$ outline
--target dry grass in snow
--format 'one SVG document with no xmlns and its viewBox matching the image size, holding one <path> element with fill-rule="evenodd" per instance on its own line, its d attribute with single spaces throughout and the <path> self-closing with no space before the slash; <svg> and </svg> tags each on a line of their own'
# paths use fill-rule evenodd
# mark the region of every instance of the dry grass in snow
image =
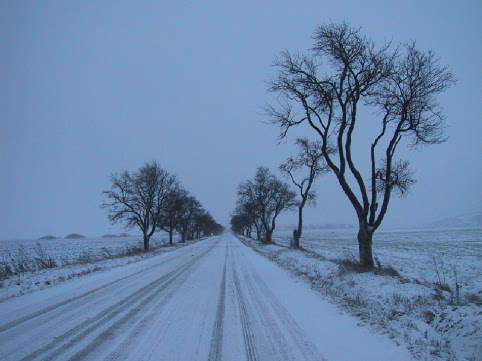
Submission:
<svg viewBox="0 0 482 361">
<path fill-rule="evenodd" d="M 359 265 L 356 259 L 357 249 L 356 234 L 354 230 L 326 231 L 307 231 L 301 241 L 302 250 L 290 250 L 290 232 L 278 232 L 274 238 L 275 244 L 265 245 L 250 239 L 242 238 L 243 242 L 286 269 L 310 282 L 313 288 L 330 300 L 339 304 L 340 308 L 359 318 L 361 324 L 369 325 L 375 332 L 387 334 L 395 343 L 405 345 L 417 360 L 482 360 L 482 229 L 453 230 L 441 230 L 377 232 L 374 241 L 374 250 L 378 267 L 374 270 L 369 271 Z"/>
</svg>

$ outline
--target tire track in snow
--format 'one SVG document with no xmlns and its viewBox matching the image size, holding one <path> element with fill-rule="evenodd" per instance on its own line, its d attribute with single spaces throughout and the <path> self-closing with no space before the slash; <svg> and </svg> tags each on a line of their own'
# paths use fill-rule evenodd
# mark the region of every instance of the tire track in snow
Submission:
<svg viewBox="0 0 482 361">
<path fill-rule="evenodd" d="M 178 274 L 159 288 L 153 293 L 146 298 L 142 300 L 142 302 L 132 309 L 125 315 L 105 330 L 91 343 L 86 347 L 78 352 L 68 360 L 82 360 L 86 359 L 88 355 L 108 341 L 112 335 L 116 334 L 119 330 L 129 322 L 135 322 L 138 315 L 147 307 L 154 302 L 157 297 L 171 285 L 176 288 L 183 283 L 179 276 L 187 271 L 190 267 Z M 122 343 L 120 347 L 115 353 L 108 356 L 108 359 L 115 360 L 126 348 L 143 329 L 149 319 L 144 318 L 134 329 L 129 335 L 127 340 Z M 162 298 L 156 306 L 157 307 L 162 307 L 172 296 L 174 291 L 173 289 Z M 153 316 L 151 313 L 149 317 Z M 175 284 L 174 281 L 178 281 Z"/>
<path fill-rule="evenodd" d="M 129 307 L 134 305 L 137 301 L 142 300 L 140 304 L 125 316 L 122 318 L 124 322 L 133 317 L 140 311 L 140 307 L 144 306 L 153 301 L 158 294 L 172 283 L 202 257 L 212 250 L 217 243 L 216 241 L 210 248 L 167 274 L 143 287 L 139 290 L 104 310 L 91 319 L 89 319 L 58 337 L 51 343 L 23 358 L 21 361 L 28 361 L 33 360 L 50 351 L 54 351 L 42 359 L 44 360 L 51 360 L 66 352 L 99 328 L 112 320 L 121 313 L 129 309 Z M 88 347 L 96 346 L 94 340 L 94 345 L 90 344 Z M 111 328 L 118 325 L 115 323 Z M 107 334 L 103 333 L 104 337 Z M 95 339 L 100 341 L 100 338 Z"/>
<path fill-rule="evenodd" d="M 152 309 L 150 313 L 145 314 L 123 342 L 113 351 L 106 357 L 104 361 L 112 361 L 120 358 L 124 354 L 126 349 L 135 341 L 138 336 L 144 329 L 155 321 L 157 316 L 163 312 L 163 308 L 174 295 L 177 290 L 182 286 L 190 274 L 186 270 L 176 281 L 169 290 Z M 122 323 L 118 326 L 121 327 Z M 194 264 L 190 266 L 191 268 Z M 108 335 L 109 333 L 105 334 Z"/>
<path fill-rule="evenodd" d="M 189 272 L 191 268 L 214 248 L 219 243 L 219 239 L 207 250 L 194 258 L 185 265 L 180 267 L 181 269 L 172 279 L 162 286 L 155 292 L 144 300 L 136 307 L 131 310 L 127 314 L 101 333 L 93 342 L 70 358 L 69 360 L 83 360 L 93 351 L 101 346 L 109 340 L 111 335 L 118 333 L 119 330 L 128 323 L 136 322 L 138 319 L 142 319 L 131 332 L 126 340 L 113 352 L 106 359 L 114 360 L 120 356 L 123 350 L 132 343 L 139 334 L 150 322 L 154 321 L 156 315 L 160 313 L 163 307 L 186 280 L 189 276 Z M 172 286 L 169 292 L 163 296 L 160 300 L 154 307 L 155 311 L 143 316 L 140 314 L 142 310 L 154 302 L 155 298 L 170 286 Z M 136 321 L 137 314 L 139 316 Z"/>
<path fill-rule="evenodd" d="M 284 360 L 295 360 L 292 352 L 291 352 L 289 343 L 286 338 L 285 335 L 272 315 L 272 311 L 265 300 L 253 286 L 249 280 L 244 265 L 241 268 L 242 279 L 246 285 L 247 292 L 256 305 L 255 310 L 259 321 L 261 325 L 261 329 L 267 339 L 273 354 Z"/>
<path fill-rule="evenodd" d="M 119 279 L 102 286 L 96 288 L 92 290 L 75 297 L 66 300 L 58 303 L 29 315 L 23 317 L 19 319 L 6 324 L 0 327 L 0 333 L 4 332 L 12 328 L 22 324 L 47 313 L 55 310 L 61 307 L 82 299 L 95 293 L 106 288 L 114 285 L 131 277 L 133 277 L 150 269 L 159 266 L 155 265 L 133 274 Z M 58 317 L 62 314 L 59 314 L 49 319 L 53 319 Z"/>
<path fill-rule="evenodd" d="M 257 361 L 259 360 L 255 344 L 253 333 L 251 329 L 250 321 L 247 309 L 246 303 L 240 284 L 236 269 L 236 263 L 233 257 L 231 258 L 232 262 L 232 272 L 235 289 L 240 311 L 240 316 L 245 347 L 247 357 L 248 361 Z M 231 255 L 232 256 L 232 247 L 231 249 Z"/>
<path fill-rule="evenodd" d="M 220 287 L 220 291 L 216 313 L 216 317 L 213 332 L 211 346 L 209 356 L 209 361 L 214 361 L 221 360 L 222 351 L 223 331 L 225 308 L 226 280 L 226 273 L 228 254 L 228 248 L 226 245 L 226 249 L 225 260 L 223 270 L 223 274 Z"/>
<path fill-rule="evenodd" d="M 131 306 L 144 297 L 150 297 L 156 294 L 155 292 L 148 296 L 148 294 L 157 288 L 163 289 L 172 282 L 174 278 L 169 279 L 173 272 L 155 281 L 128 297 L 118 302 L 100 313 L 93 318 L 85 321 L 62 335 L 53 342 L 23 358 L 22 361 L 32 360 L 47 352 L 54 350 L 54 351 L 42 360 L 50 360 L 57 357 L 74 346 L 100 327 L 116 317 L 120 313 L 126 310 Z M 67 341 L 55 350 L 53 349 L 61 343 Z M 160 284 L 165 281 L 164 285 Z"/>
<path fill-rule="evenodd" d="M 181 308 L 181 304 L 179 301 L 167 315 L 164 319 L 163 327 L 159 330 L 157 340 L 151 344 L 151 349 L 144 359 L 146 360 L 150 360 L 157 359 L 153 356 L 159 346 L 159 345 L 164 339 L 165 336 L 171 326 L 176 323 L 177 318 Z M 128 359 L 127 357 L 123 359 Z"/>
<path fill-rule="evenodd" d="M 259 315 L 264 318 L 266 323 L 275 326 L 276 333 L 279 333 L 280 328 L 276 319 L 278 320 L 284 330 L 288 332 L 294 346 L 302 355 L 304 360 L 317 361 L 326 361 L 326 360 L 287 310 L 279 301 L 261 277 L 247 256 L 241 251 L 240 255 L 243 260 L 243 264 L 242 268 L 244 276 L 250 290 L 254 292 L 259 301 L 259 306 L 263 309 Z M 286 348 L 287 340 L 281 341 L 285 337 L 281 335 L 283 337 L 277 337 L 276 342 L 282 350 Z M 269 311 L 268 307 L 272 309 L 272 312 Z"/>
</svg>

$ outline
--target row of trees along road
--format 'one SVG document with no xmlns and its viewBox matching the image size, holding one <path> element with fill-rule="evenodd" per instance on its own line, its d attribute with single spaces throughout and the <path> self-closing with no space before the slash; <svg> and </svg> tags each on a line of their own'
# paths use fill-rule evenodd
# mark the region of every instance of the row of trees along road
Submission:
<svg viewBox="0 0 482 361">
<path fill-rule="evenodd" d="M 384 220 L 392 194 L 404 197 L 415 182 L 408 160 L 396 158 L 402 143 L 410 149 L 418 149 L 428 145 L 443 143 L 447 139 L 444 135 L 444 118 L 436 96 L 456 83 L 453 75 L 431 51 L 426 52 L 419 50 L 414 42 L 393 46 L 392 42 L 379 47 L 364 35 L 360 28 L 355 28 L 346 23 L 331 23 L 317 27 L 313 35 L 314 47 L 305 54 L 284 52 L 273 62 L 278 74 L 268 81 L 268 91 L 274 94 L 275 102 L 267 107 L 266 112 L 271 122 L 280 128 L 279 141 L 285 139 L 292 128 L 306 123 L 311 134 L 318 139 L 316 143 L 298 139 L 300 153 L 297 158 L 290 158 L 280 168 L 300 191 L 301 201 L 296 203 L 292 194 L 285 187 L 282 192 L 289 198 L 277 208 L 267 208 L 266 203 L 273 207 L 275 196 L 265 195 L 260 179 L 267 176 L 267 169 L 259 168 L 255 180 L 244 183 L 239 187 L 237 208 L 231 220 L 232 228 L 235 232 L 250 235 L 252 226 L 265 233 L 265 241 L 270 241 L 278 212 L 299 205 L 299 225 L 294 234 L 294 246 L 298 247 L 302 229 L 302 212 L 304 204 L 315 199 L 311 186 L 315 177 L 327 171 L 334 173 L 342 190 L 352 205 L 358 220 L 358 239 L 360 263 L 370 268 L 374 267 L 372 248 L 372 236 Z M 297 181 L 293 173 L 303 167 L 310 169 L 307 177 Z M 365 140 L 366 156 L 369 166 L 367 172 L 363 167 L 361 145 Z M 373 134 L 371 139 L 363 138 L 363 134 Z M 272 227 L 265 225 L 270 218 Z M 357 148 L 352 148 L 355 140 Z M 357 152 L 357 160 L 352 156 Z"/>
<path fill-rule="evenodd" d="M 181 237 L 181 242 L 203 236 L 222 233 L 224 228 L 213 219 L 209 212 L 204 209 L 199 201 L 186 190 L 182 186 L 176 176 L 170 174 L 159 166 L 156 161 L 145 164 L 136 171 L 132 172 L 125 171 L 119 174 L 112 174 L 110 178 L 112 187 L 102 193 L 106 198 L 100 207 L 108 209 L 109 220 L 113 223 L 123 222 L 126 229 L 139 228 L 143 234 L 144 250 L 149 252 L 149 240 L 158 229 L 169 233 L 169 243 L 173 245 L 173 235 L 176 231 Z"/>
<path fill-rule="evenodd" d="M 270 172 L 268 168 L 258 167 L 255 177 L 240 184 L 238 188 L 238 197 L 236 209 L 231 219 L 232 230 L 236 233 L 242 233 L 250 237 L 254 227 L 257 235 L 257 239 L 271 242 L 273 232 L 276 226 L 276 219 L 281 212 L 294 208 L 298 203 L 296 199 L 296 193 L 290 189 L 289 185 L 279 180 Z"/>
<path fill-rule="evenodd" d="M 293 234 L 292 243 L 292 248 L 299 248 L 303 229 L 303 210 L 306 204 L 316 205 L 317 194 L 313 187 L 315 180 L 321 175 L 330 170 L 323 159 L 320 142 L 312 142 L 305 138 L 297 138 L 298 153 L 294 156 L 287 158 L 285 162 L 278 167 L 281 173 L 287 177 L 297 189 L 300 200 L 296 200 L 297 194 L 289 189 L 289 185 L 279 180 L 264 167 L 259 167 L 253 180 L 249 180 L 239 185 L 238 190 L 238 197 L 236 209 L 231 218 L 231 228 L 236 233 L 252 237 L 253 226 L 256 230 L 257 239 L 267 242 L 271 242 L 276 223 L 276 218 L 282 212 L 298 207 L 298 225 Z M 329 149 L 330 154 L 335 149 Z"/>
</svg>

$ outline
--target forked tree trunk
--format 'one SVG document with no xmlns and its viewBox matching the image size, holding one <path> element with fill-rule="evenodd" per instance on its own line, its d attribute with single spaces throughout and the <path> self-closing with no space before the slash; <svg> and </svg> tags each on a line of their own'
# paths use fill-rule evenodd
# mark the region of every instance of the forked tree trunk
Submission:
<svg viewBox="0 0 482 361">
<path fill-rule="evenodd" d="M 360 261 L 362 265 L 372 268 L 375 266 L 373 257 L 372 248 L 372 243 L 373 231 L 369 227 L 366 221 L 362 220 L 359 220 L 359 226 L 358 237 L 359 249 Z"/>
</svg>

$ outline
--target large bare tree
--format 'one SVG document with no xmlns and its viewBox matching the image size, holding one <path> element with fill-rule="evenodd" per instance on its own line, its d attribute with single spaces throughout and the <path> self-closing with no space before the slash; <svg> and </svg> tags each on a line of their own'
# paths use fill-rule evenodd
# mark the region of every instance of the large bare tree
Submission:
<svg viewBox="0 0 482 361">
<path fill-rule="evenodd" d="M 316 205 L 317 192 L 312 188 L 314 182 L 321 174 L 326 173 L 329 169 L 324 160 L 322 150 L 322 144 L 318 141 L 316 142 L 310 141 L 306 138 L 297 138 L 296 143 L 299 152 L 294 156 L 289 157 L 279 168 L 282 173 L 289 177 L 298 190 L 301 201 L 298 205 L 298 227 L 293 233 L 292 248 L 299 248 L 303 229 L 303 209 L 307 203 Z M 301 177 L 299 176 L 302 169 L 305 173 Z"/>
<path fill-rule="evenodd" d="M 284 51 L 274 63 L 278 71 L 277 76 L 269 81 L 269 91 L 277 94 L 277 103 L 268 107 L 267 111 L 272 122 L 280 127 L 280 138 L 284 138 L 292 127 L 307 123 L 319 137 L 324 158 L 355 210 L 359 222 L 358 240 L 361 263 L 373 268 L 372 236 L 385 217 L 392 193 L 405 195 L 414 181 L 409 162 L 395 157 L 402 141 L 412 148 L 444 142 L 444 119 L 436 97 L 455 83 L 454 77 L 447 67 L 442 66 L 432 51 L 425 52 L 417 49 L 415 43 L 402 44 L 395 48 L 390 43 L 380 47 L 362 34 L 361 29 L 353 27 L 346 23 L 331 23 L 317 28 L 313 36 L 314 46 L 305 56 Z M 376 132 L 365 151 L 369 165 L 368 176 L 363 176 L 360 162 L 354 158 L 354 139 L 358 140 L 355 130 L 362 129 Z M 332 143 L 336 149 L 336 155 L 328 153 Z M 355 151 L 360 156 L 360 151 L 357 147 Z"/>
<path fill-rule="evenodd" d="M 111 189 L 103 192 L 106 199 L 100 207 L 109 209 L 109 220 L 113 223 L 121 222 L 125 223 L 126 229 L 131 229 L 135 227 L 139 227 L 143 234 L 144 250 L 149 252 L 149 240 L 154 233 L 160 216 L 162 211 L 166 206 L 169 196 L 178 186 L 178 182 L 176 178 L 160 167 L 158 163 L 154 161 L 145 164 L 136 171 L 129 173 L 127 170 L 120 174 L 111 174 Z"/>
<path fill-rule="evenodd" d="M 256 227 L 261 228 L 258 233 L 268 243 L 272 242 L 272 235 L 276 225 L 276 219 L 281 212 L 291 209 L 298 204 L 296 197 L 296 193 L 289 189 L 289 185 L 281 181 L 271 174 L 268 168 L 262 167 L 258 167 L 256 174 L 253 180 L 249 180 L 240 184 L 238 188 L 238 207 L 247 208 L 242 206 L 247 205 L 251 209 Z"/>
</svg>

